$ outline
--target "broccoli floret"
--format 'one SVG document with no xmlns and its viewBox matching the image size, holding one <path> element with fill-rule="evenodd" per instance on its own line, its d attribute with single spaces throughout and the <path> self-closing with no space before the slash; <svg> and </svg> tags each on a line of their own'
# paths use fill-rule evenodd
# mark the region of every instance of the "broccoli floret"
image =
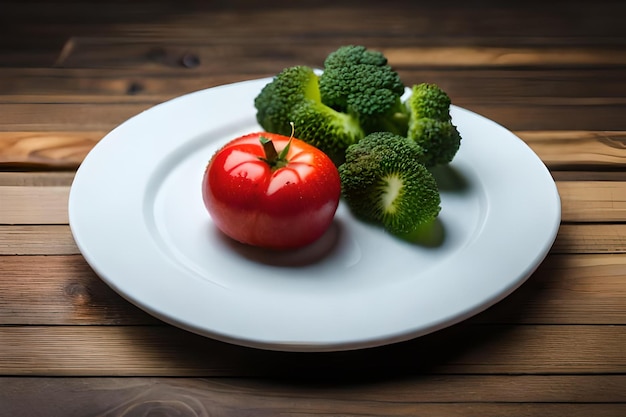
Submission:
<svg viewBox="0 0 626 417">
<path fill-rule="evenodd" d="M 411 95 L 405 102 L 409 117 L 407 137 L 417 143 L 425 151 L 421 161 L 428 167 L 451 162 L 460 147 L 461 137 L 456 127 L 452 124 L 450 113 L 450 98 L 441 88 L 434 84 L 422 83 L 412 87 Z"/>
<path fill-rule="evenodd" d="M 351 115 L 337 111 L 322 103 L 319 85 L 319 78 L 312 68 L 305 66 L 287 67 L 261 90 L 254 103 L 257 110 L 256 118 L 258 122 L 266 131 L 286 135 L 291 135 L 291 121 L 295 126 L 295 136 L 319 148 L 338 164 L 342 161 L 346 148 L 363 137 L 364 133 L 357 119 Z"/>
<path fill-rule="evenodd" d="M 320 77 L 320 89 L 322 102 L 338 111 L 354 115 L 359 121 L 366 134 L 378 131 L 389 131 L 402 135 L 406 134 L 407 124 L 407 112 L 401 100 L 405 87 L 398 73 L 388 64 L 387 59 L 381 52 L 367 49 L 363 46 L 350 45 L 341 47 L 328 55 L 324 63 L 324 71 Z"/>
<path fill-rule="evenodd" d="M 352 145 L 347 149 L 345 162 L 339 168 L 342 187 L 342 195 L 355 217 L 367 222 L 381 225 L 392 234 L 401 237 L 409 236 L 435 220 L 439 214 L 441 201 L 437 184 L 433 176 L 419 160 L 422 155 L 421 148 L 404 137 L 385 132 L 377 132 L 369 135 L 356 144 Z"/>
<path fill-rule="evenodd" d="M 397 72 L 390 66 L 382 53 L 359 46 L 350 45 L 342 47 L 329 54 L 324 63 L 324 70 L 319 76 L 308 66 L 298 66 L 286 68 L 264 87 L 255 100 L 257 122 L 267 131 L 287 135 L 291 135 L 291 123 L 295 123 L 295 136 L 321 149 L 339 166 L 343 161 L 347 147 L 359 141 L 367 134 L 378 132 L 387 132 L 407 137 L 416 143 L 422 150 L 420 161 L 428 167 L 450 162 L 460 147 L 461 137 L 450 116 L 450 98 L 438 85 L 425 83 L 413 86 L 412 93 L 406 101 L 401 101 L 405 88 Z"/>
<path fill-rule="evenodd" d="M 441 164 L 446 164 L 451 162 L 460 147 L 461 137 L 456 127 L 449 121 L 443 121 L 427 118 L 423 118 L 412 121 L 409 131 L 408 137 L 415 141 L 423 150 L 421 160 L 428 168 Z"/>
</svg>

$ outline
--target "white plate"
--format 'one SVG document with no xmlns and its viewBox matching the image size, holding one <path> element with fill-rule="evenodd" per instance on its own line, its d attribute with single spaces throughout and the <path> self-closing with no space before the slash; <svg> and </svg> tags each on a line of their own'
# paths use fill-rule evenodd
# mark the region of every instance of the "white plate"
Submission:
<svg viewBox="0 0 626 417">
<path fill-rule="evenodd" d="M 405 243 L 354 219 L 341 203 L 333 226 L 323 238 L 310 247 L 290 254 L 275 254 L 235 244 L 216 231 L 202 203 L 201 182 L 205 167 L 212 154 L 230 139 L 259 130 L 252 101 L 269 78 L 203 90 L 160 104 L 126 121 L 103 138 L 87 156 L 76 174 L 69 198 L 70 225 L 77 244 L 89 264 L 103 280 L 125 298 L 160 319 L 193 332 L 227 342 L 266 349 L 297 351 L 322 351 L 364 348 L 410 339 L 459 322 L 498 302 L 522 284 L 542 261 L 554 241 L 560 222 L 560 200 L 553 180 L 543 163 L 520 139 L 501 126 L 474 113 L 454 106 L 450 112 L 463 137 L 461 148 L 448 170 L 439 170 L 442 191 L 441 223 L 446 235 L 441 245 L 430 247 Z"/>
</svg>

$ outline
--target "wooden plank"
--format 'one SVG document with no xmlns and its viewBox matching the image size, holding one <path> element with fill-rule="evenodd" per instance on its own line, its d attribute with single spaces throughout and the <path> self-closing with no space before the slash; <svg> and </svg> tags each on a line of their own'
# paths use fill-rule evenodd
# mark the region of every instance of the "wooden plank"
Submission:
<svg viewBox="0 0 626 417">
<path fill-rule="evenodd" d="M 294 45 L 300 49 L 302 45 L 264 42 L 251 45 L 217 45 L 204 39 L 197 43 L 129 38 L 74 37 L 69 41 L 57 62 L 57 66 L 86 68 L 115 68 L 149 66 L 186 67 L 185 57 L 194 57 L 193 69 L 202 62 L 203 71 L 224 70 L 224 61 L 231 65 L 245 64 L 253 61 L 258 68 L 275 68 L 280 61 L 283 66 L 295 65 L 294 57 L 299 55 L 293 52 Z M 438 46 L 378 47 L 395 67 L 522 67 L 579 66 L 626 66 L 626 58 L 621 47 L 519 47 L 459 46 Z M 310 44 L 306 45 L 309 62 L 301 64 L 322 63 L 331 50 L 328 44 Z"/>
<path fill-rule="evenodd" d="M 81 255 L 67 256 L 5 256 L 0 263 L 0 294 L 0 325 L 20 325 L 43 324 L 47 325 L 66 324 L 91 324 L 110 325 L 157 324 L 161 323 L 127 302 L 97 277 Z M 55 250 L 44 249 L 44 251 L 60 252 L 59 246 L 56 242 L 50 246 Z"/>
<path fill-rule="evenodd" d="M 152 103 L 135 104 L 119 103 L 97 104 L 72 104 L 50 103 L 48 104 L 0 104 L 0 131 L 24 131 L 28 132 L 57 131 L 73 131 L 77 132 L 94 131 L 109 131 L 127 119 L 151 107 Z"/>
<path fill-rule="evenodd" d="M 407 66 L 458 66 L 483 67 L 503 66 L 508 67 L 531 66 L 579 66 L 592 65 L 601 66 L 622 65 L 626 64 L 626 56 L 621 48 L 606 48 L 560 47 L 556 48 L 546 47 L 533 48 L 515 47 L 451 46 L 447 47 L 437 46 L 435 47 L 417 47 L 387 48 L 383 50 L 387 58 L 398 67 Z"/>
<path fill-rule="evenodd" d="M 467 47 L 485 46 L 495 48 L 505 45 L 518 45 L 522 48 L 542 44 L 567 46 L 572 44 L 592 46 L 599 49 L 608 45 L 617 48 L 624 46 L 624 33 L 619 18 L 626 12 L 620 2 L 601 2 L 595 9 L 587 4 L 542 4 L 536 7 L 463 7 L 445 8 L 429 5 L 404 3 L 401 9 L 360 2 L 358 8 L 333 4 L 293 5 L 286 9 L 282 3 L 278 6 L 264 3 L 264 9 L 246 2 L 243 7 L 240 1 L 209 5 L 177 5 L 175 12 L 171 12 L 172 4 L 154 8 L 149 6 L 138 8 L 131 13 L 127 9 L 113 5 L 82 6 L 76 2 L 52 8 L 39 4 L 36 11 L 28 7 L 28 19 L 24 21 L 24 7 L 2 5 L 6 36 L 0 37 L 0 46 L 5 53 L 0 58 L 0 65 L 51 65 L 50 51 L 58 52 L 59 44 L 70 36 L 121 36 L 150 39 L 183 40 L 195 39 L 216 47 L 251 45 L 248 50 L 253 51 L 262 47 L 287 48 L 274 56 L 279 59 L 289 55 L 298 55 L 303 49 L 310 53 L 312 42 L 336 46 L 340 44 L 365 43 L 411 47 L 421 44 L 449 45 Z M 251 22 L 276 22 L 271 28 L 251 36 L 246 32 Z M 302 21 L 315 21 L 319 36 L 302 30 Z M 488 30 L 486 35 L 484 27 L 474 22 L 487 22 Z M 528 31 L 527 22 L 533 22 L 533 31 Z M 585 60 L 585 55 L 574 59 Z M 26 49 L 34 52 L 26 55 Z M 217 53 L 211 56 L 222 57 Z"/>
<path fill-rule="evenodd" d="M 80 255 L 54 256 L 34 256 L 5 256 L 0 263 L 0 295 L 0 325 L 62 325 L 85 324 L 103 325 L 118 324 L 154 324 L 159 322 L 137 309 L 114 292 L 98 278 Z M 524 285 L 504 300 L 471 320 L 479 323 L 500 324 L 577 324 L 626 325 L 626 290 L 623 276 L 626 269 L 626 256 L 618 254 L 598 255 L 550 255 Z"/>
<path fill-rule="evenodd" d="M 302 354 L 274 352 L 233 346 L 206 338 L 169 326 L 54 326 L 0 327 L 0 371 L 3 375 L 30 376 L 197 376 L 307 375 L 311 377 L 346 372 L 358 377 L 374 372 L 403 373 L 427 370 L 432 373 L 544 374 L 590 374 L 626 372 L 626 333 L 622 326 L 553 325 L 549 326 L 487 326 L 462 324 L 428 336 L 403 343 L 362 351 Z"/>
<path fill-rule="evenodd" d="M 276 381 L 264 379 L 251 379 L 109 378 L 56 378 L 8 377 L 0 378 L 0 400 L 7 415 L 38 417 L 66 417 L 74 414 L 74 410 L 89 410 L 90 415 L 122 416 L 127 415 L 177 415 L 188 416 L 231 415 L 236 409 L 240 413 L 264 416 L 290 414 L 306 416 L 352 415 L 367 416 L 387 416 L 434 415 L 457 416 L 479 415 L 484 417 L 505 415 L 526 416 L 566 415 L 570 416 L 621 417 L 626 410 L 623 387 L 626 383 L 623 375 L 589 376 L 518 376 L 514 377 L 485 375 L 470 376 L 447 375 L 443 376 L 412 376 L 397 380 L 381 380 L 358 382 L 353 380 L 291 381 Z M 50 393 L 43 403 L 40 392 Z M 481 387 L 481 391 L 467 389 L 468 386 Z"/>
<path fill-rule="evenodd" d="M 488 103 L 477 100 L 472 102 L 464 101 L 459 103 L 462 107 L 484 116 L 502 125 L 511 130 L 600 130 L 617 131 L 626 130 L 626 122 L 620 115 L 626 113 L 626 106 L 610 104 L 577 104 L 573 103 L 567 104 L 543 104 L 539 103 L 528 106 L 524 104 Z"/>
<path fill-rule="evenodd" d="M 85 69 L 61 68 L 0 68 L 0 102 L 6 103 L 41 102 L 80 102 L 127 101 L 151 100 L 160 101 L 189 92 L 225 84 L 275 75 L 275 72 L 261 72 L 250 68 L 246 71 L 234 73 L 201 73 L 197 71 L 191 72 L 187 70 L 140 69 L 128 68 L 112 69 L 90 68 Z M 613 79 L 619 92 L 618 78 L 601 72 L 605 79 Z"/>
<path fill-rule="evenodd" d="M 34 171 L 32 172 L 0 172 L 0 187 L 9 186 L 70 186 L 76 173 L 72 171 Z"/>
<path fill-rule="evenodd" d="M 86 155 L 106 133 L 101 131 L 95 132 L 0 132 L 0 167 L 44 167 L 48 169 L 76 169 Z"/>
<path fill-rule="evenodd" d="M 0 68 L 0 102 L 11 103 L 40 102 L 98 102 L 118 100 L 139 101 L 147 98 L 162 100 L 184 93 L 233 82 L 276 75 L 271 71 L 259 71 L 254 67 L 244 68 L 245 71 L 203 72 L 201 65 L 197 70 L 177 69 L 147 69 L 126 68 L 112 69 L 88 68 Z M 507 100 L 513 98 L 567 98 L 571 99 L 592 98 L 623 98 L 626 94 L 626 81 L 622 76 L 623 68 L 592 68 L 583 70 L 575 68 L 545 69 L 538 68 L 518 69 L 476 69 L 440 68 L 436 70 L 415 68 L 397 68 L 406 84 L 429 82 L 438 84 L 447 91 L 454 101 L 458 99 Z M 322 67 L 323 61 L 311 64 Z"/>
<path fill-rule="evenodd" d="M 626 324 L 626 289 L 624 285 L 624 272 L 626 268 L 626 256 L 617 254 L 605 254 L 603 255 L 549 255 L 532 276 L 518 289 L 507 298 L 470 320 L 480 323 L 572 324 L 605 324 L 622 325 Z"/>
<path fill-rule="evenodd" d="M 557 184 L 562 204 L 562 221 L 577 222 L 609 222 L 626 221 L 626 184 L 619 182 L 586 181 L 572 182 L 557 182 Z"/>
<path fill-rule="evenodd" d="M 1 186 L 0 191 L 0 224 L 69 224 L 67 208 L 70 187 L 64 186 Z"/>
<path fill-rule="evenodd" d="M 626 171 L 564 171 L 552 170 L 551 173 L 556 182 L 575 181 L 601 181 L 605 182 L 610 181 L 626 181 Z"/>
<path fill-rule="evenodd" d="M 248 32 L 239 22 L 276 22 L 267 35 L 259 33 L 258 38 L 274 34 L 300 35 L 294 42 L 303 39 L 302 22 L 308 20 L 317 22 L 316 30 L 326 38 L 331 39 L 354 34 L 362 35 L 362 27 L 367 28 L 371 37 L 405 38 L 406 43 L 434 35 L 459 37 L 480 35 L 484 37 L 539 38 L 547 41 L 569 35 L 571 42 L 586 43 L 591 38 L 602 39 L 623 34 L 623 29 L 619 24 L 624 11 L 623 3 L 616 1 L 603 1 L 592 4 L 578 1 L 548 3 L 528 2 L 503 6 L 495 2 L 486 2 L 474 6 L 455 1 L 452 8 L 450 4 L 402 3 L 402 8 L 392 7 L 369 1 L 360 2 L 358 8 L 349 4 L 340 4 L 324 1 L 315 4 L 295 3 L 286 7 L 282 1 L 268 0 L 260 8 L 258 3 L 248 0 L 237 0 L 226 3 L 190 3 L 174 4 L 170 2 L 140 2 L 141 6 L 127 4 L 117 1 L 112 3 L 88 5 L 69 1 L 55 2 L 54 6 L 45 4 L 35 10 L 19 2 L 10 1 L 5 8 L 9 24 L 14 20 L 31 22 L 47 29 L 63 33 L 66 25 L 80 28 L 88 23 L 94 24 L 93 33 L 101 33 L 105 25 L 114 23 L 118 32 L 134 36 L 191 37 L 209 39 L 216 33 L 222 33 L 228 39 Z M 533 31 L 529 35 L 528 22 L 533 22 Z"/>
<path fill-rule="evenodd" d="M 540 157 L 549 168 L 554 170 L 563 169 L 592 169 L 622 168 L 626 162 L 626 154 L 623 150 L 626 146 L 626 132 L 622 131 L 613 132 L 605 131 L 521 131 L 516 132 Z"/>
<path fill-rule="evenodd" d="M 564 254 L 565 253 L 571 254 L 575 253 L 582 254 L 605 253 L 626 253 L 626 224 L 562 224 L 551 252 Z"/>
<path fill-rule="evenodd" d="M 78 254 L 80 253 L 74 241 L 69 226 L 65 225 L 52 225 L 32 226 L 28 225 L 26 226 L 0 226 L 0 255 L 61 255 Z"/>
</svg>

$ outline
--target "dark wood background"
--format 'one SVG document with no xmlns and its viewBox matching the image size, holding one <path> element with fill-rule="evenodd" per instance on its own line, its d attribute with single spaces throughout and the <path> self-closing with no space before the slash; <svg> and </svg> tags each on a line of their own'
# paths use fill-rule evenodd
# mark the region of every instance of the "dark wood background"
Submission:
<svg viewBox="0 0 626 417">
<path fill-rule="evenodd" d="M 574 416 L 623 417 L 626 413 L 626 1 L 433 2 L 421 1 L 279 1 L 8 1 L 0 3 L 0 416 L 268 416 L 272 415 L 523 416 Z M 329 52 L 344 44 L 361 44 L 384 52 L 407 84 L 425 81 L 441 84 L 456 104 L 482 114 L 513 130 L 542 158 L 556 180 L 563 206 L 561 230 L 549 257 L 522 288 L 496 306 L 466 322 L 416 340 L 363 351 L 311 354 L 270 352 L 234 346 L 196 336 L 164 324 L 127 303 L 104 284 L 87 265 L 73 241 L 67 219 L 67 197 L 75 169 L 95 143 L 120 122 L 160 102 L 199 89 L 274 74 L 290 64 L 320 66 Z"/>
</svg>

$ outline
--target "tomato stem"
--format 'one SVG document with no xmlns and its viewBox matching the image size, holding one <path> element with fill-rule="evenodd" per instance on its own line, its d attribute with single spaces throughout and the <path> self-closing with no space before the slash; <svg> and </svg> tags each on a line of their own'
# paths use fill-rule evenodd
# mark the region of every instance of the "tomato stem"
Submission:
<svg viewBox="0 0 626 417">
<path fill-rule="evenodd" d="M 291 121 L 292 132 L 288 142 L 285 147 L 281 151 L 279 155 L 271 139 L 261 136 L 259 139 L 263 147 L 265 158 L 259 158 L 269 164 L 272 169 L 277 169 L 286 165 L 287 163 L 287 155 L 289 151 L 293 138 L 294 134 L 294 125 Z"/>
<path fill-rule="evenodd" d="M 261 144 L 262 144 L 265 156 L 264 160 L 271 165 L 275 164 L 279 158 L 279 156 L 273 143 L 271 139 L 261 136 L 260 139 Z"/>
</svg>

